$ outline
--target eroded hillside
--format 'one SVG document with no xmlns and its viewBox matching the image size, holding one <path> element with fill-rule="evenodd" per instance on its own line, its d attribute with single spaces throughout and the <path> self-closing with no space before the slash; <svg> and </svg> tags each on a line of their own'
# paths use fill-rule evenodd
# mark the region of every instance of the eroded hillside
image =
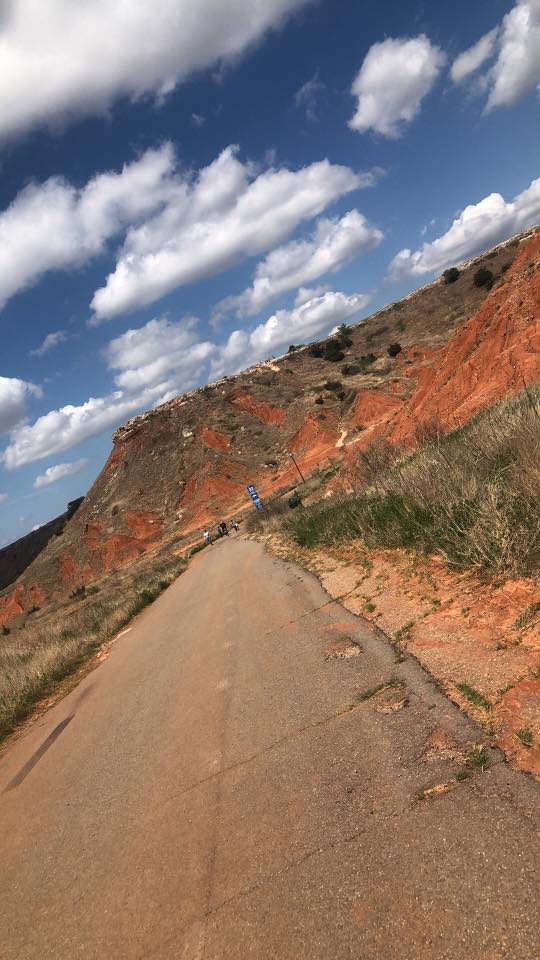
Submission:
<svg viewBox="0 0 540 960">
<path fill-rule="evenodd" d="M 128 422 L 115 433 L 112 453 L 77 514 L 27 569 L 14 586 L 0 595 L 0 623 L 6 623 L 131 561 L 163 541 L 185 536 L 187 543 L 205 526 L 247 507 L 246 483 L 255 482 L 263 498 L 292 487 L 297 476 L 291 452 L 306 476 L 342 460 L 350 469 L 359 450 L 381 434 L 401 443 L 412 443 L 419 430 L 428 429 L 434 421 L 445 429 L 465 420 L 479 409 L 540 376 L 540 233 L 512 240 L 463 267 L 456 282 L 437 281 L 352 328 L 334 362 L 320 349 L 306 347 L 175 399 Z M 493 272 L 493 288 L 475 285 L 474 276 L 481 266 Z M 399 343 L 401 351 L 390 357 L 388 347 Z"/>
</svg>

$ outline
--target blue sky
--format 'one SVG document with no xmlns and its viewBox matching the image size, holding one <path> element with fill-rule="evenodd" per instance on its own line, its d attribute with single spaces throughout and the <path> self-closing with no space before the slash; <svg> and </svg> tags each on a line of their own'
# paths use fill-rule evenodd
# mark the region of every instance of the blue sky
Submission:
<svg viewBox="0 0 540 960">
<path fill-rule="evenodd" d="M 338 322 L 356 320 L 436 276 L 445 268 L 540 220 L 540 0 L 458 0 L 451 5 L 387 0 L 372 5 L 340 0 L 142 0 L 90 0 L 82 7 L 67 0 L 10 0 L 0 28 L 0 300 L 3 328 L 0 374 L 0 543 L 7 543 L 61 512 L 68 500 L 86 491 L 103 465 L 115 427 L 139 411 L 218 376 L 328 333 Z"/>
</svg>

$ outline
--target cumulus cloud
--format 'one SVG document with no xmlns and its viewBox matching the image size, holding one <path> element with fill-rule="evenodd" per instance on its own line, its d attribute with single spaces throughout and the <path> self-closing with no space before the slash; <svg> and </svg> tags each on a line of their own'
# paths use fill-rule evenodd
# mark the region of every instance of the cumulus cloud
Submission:
<svg viewBox="0 0 540 960">
<path fill-rule="evenodd" d="M 442 236 L 430 243 L 426 243 L 416 252 L 406 249 L 399 252 L 390 264 L 388 278 L 395 281 L 411 276 L 418 276 L 428 273 L 439 272 L 446 268 L 469 258 L 483 250 L 540 221 L 540 179 L 536 179 L 511 202 L 506 202 L 500 193 L 492 193 L 476 204 L 467 206 L 454 221 L 449 230 Z"/>
<path fill-rule="evenodd" d="M 488 111 L 496 107 L 511 105 L 536 88 L 540 93 L 540 0 L 519 0 L 499 25 L 483 37 L 473 46 L 458 56 L 452 65 L 451 76 L 455 83 L 463 83 L 491 60 L 489 67 L 478 78 L 477 89 L 488 93 L 486 107 Z"/>
<path fill-rule="evenodd" d="M 40 346 L 30 351 L 30 356 L 36 356 L 40 357 L 54 348 L 59 344 L 66 341 L 68 338 L 66 332 L 62 330 L 60 330 L 47 334 Z"/>
<path fill-rule="evenodd" d="M 37 460 L 57 454 L 81 442 L 116 426 L 127 418 L 140 410 L 147 409 L 169 396 L 169 384 L 161 384 L 154 388 L 142 391 L 138 394 L 127 394 L 122 391 L 117 391 L 106 397 L 90 398 L 81 405 L 68 405 L 39 417 L 33 424 L 26 424 L 14 430 L 11 434 L 9 443 L 1 456 L 5 469 L 12 470 Z"/>
<path fill-rule="evenodd" d="M 540 0 L 521 0 L 503 19 L 501 28 L 498 57 L 489 76 L 490 90 L 487 105 L 487 109 L 515 103 L 524 95 L 536 88 L 540 91 Z"/>
<path fill-rule="evenodd" d="M 34 489 L 38 489 L 55 483 L 61 479 L 79 473 L 89 462 L 87 458 L 82 458 L 74 462 L 58 464 L 47 468 L 43 474 L 37 476 L 33 484 Z"/>
<path fill-rule="evenodd" d="M 402 133 L 404 127 L 412 121 L 419 111 L 422 101 L 431 89 L 446 61 L 446 55 L 423 34 L 413 38 L 389 38 L 372 46 L 369 50 L 351 88 L 351 93 L 358 98 L 356 113 L 349 122 L 349 127 L 361 133 L 372 130 L 388 138 L 398 138 Z"/>
<path fill-rule="evenodd" d="M 330 290 L 329 285 L 319 285 L 315 287 L 310 288 L 306 287 L 300 287 L 294 299 L 294 307 L 298 307 L 311 300 L 319 297 Z"/>
<path fill-rule="evenodd" d="M 348 296 L 340 292 L 327 292 L 322 295 L 310 300 L 291 310 L 279 310 L 264 322 L 250 331 L 238 329 L 232 332 L 213 364 L 214 374 L 239 370 L 244 366 L 264 358 L 277 351 L 282 350 L 292 343 L 302 343 L 327 333 L 334 327 L 352 318 L 365 308 L 370 302 L 370 297 L 365 294 L 355 294 Z"/>
<path fill-rule="evenodd" d="M 42 395 L 41 388 L 29 382 L 16 378 L 9 378 L 0 376 L 0 435 L 6 433 L 26 418 L 26 401 L 31 395 L 39 399 Z"/>
<path fill-rule="evenodd" d="M 453 62 L 450 73 L 452 81 L 457 84 L 461 83 L 466 80 L 482 66 L 493 54 L 498 34 L 498 28 L 495 28 L 483 36 L 478 42 L 458 56 Z"/>
<path fill-rule="evenodd" d="M 347 167 L 320 161 L 295 171 L 274 168 L 258 173 L 253 164 L 242 164 L 237 156 L 238 148 L 230 146 L 195 178 L 178 176 L 174 193 L 161 211 L 140 226 L 129 230 L 114 272 L 110 274 L 105 285 L 95 293 L 92 302 L 96 322 L 151 303 L 178 287 L 226 270 L 247 257 L 265 252 L 284 240 L 302 221 L 312 219 L 338 198 L 360 187 L 373 184 L 375 173 L 359 174 Z"/>
<path fill-rule="evenodd" d="M 257 265 L 253 284 L 240 295 L 226 298 L 217 305 L 215 313 L 219 316 L 233 311 L 239 317 L 252 316 L 258 313 L 280 294 L 302 286 L 328 273 L 335 273 L 356 257 L 366 253 L 379 244 L 383 238 L 383 233 L 354 208 L 341 218 L 319 220 L 313 233 L 308 239 L 292 241 L 273 250 Z"/>
<path fill-rule="evenodd" d="M 109 343 L 104 352 L 109 368 L 120 371 L 115 378 L 117 386 L 130 391 L 143 389 L 163 381 L 164 377 L 172 375 L 179 393 L 189 389 L 197 383 L 206 362 L 214 353 L 216 348 L 211 342 L 199 340 L 196 332 L 197 318 L 188 317 L 176 322 L 164 317 L 153 319 L 140 328 L 129 330 Z"/>
<path fill-rule="evenodd" d="M 276 28 L 310 0 L 196 0 L 152 0 L 94 0 L 83 2 L 63 0 L 5 0 L 0 25 L 0 59 L 2 63 L 2 84 L 0 92 L 0 135 L 12 135 L 41 124 L 102 111 L 120 97 L 138 98 L 149 94 L 162 98 L 193 73 L 213 65 L 233 61 L 272 28 Z"/>
<path fill-rule="evenodd" d="M 150 214 L 167 200 L 175 185 L 173 173 L 175 163 L 173 150 L 169 143 L 158 149 L 146 151 L 140 158 L 124 166 L 120 172 L 108 172 L 97 175 L 79 190 L 61 178 L 53 177 L 41 184 L 32 184 L 23 189 L 0 215 L 0 307 L 16 293 L 34 283 L 47 271 L 80 266 L 101 252 L 109 239 L 128 225 Z"/>
</svg>

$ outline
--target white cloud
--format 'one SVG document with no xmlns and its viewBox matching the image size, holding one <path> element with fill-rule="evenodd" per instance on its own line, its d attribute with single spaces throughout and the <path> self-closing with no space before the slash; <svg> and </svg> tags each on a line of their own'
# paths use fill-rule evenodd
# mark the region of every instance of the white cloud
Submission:
<svg viewBox="0 0 540 960">
<path fill-rule="evenodd" d="M 7 432 L 26 418 L 26 401 L 30 395 L 39 398 L 43 395 L 41 388 L 33 384 L 18 378 L 9 378 L 0 376 L 0 435 Z"/>
<path fill-rule="evenodd" d="M 191 116 L 191 120 L 193 125 L 197 127 L 201 127 L 205 125 L 206 121 L 206 117 L 195 112 L 193 112 Z"/>
<path fill-rule="evenodd" d="M 270 29 L 280 26 L 286 19 L 310 0 L 155 0 L 150 4 L 145 0 L 5 0 L 0 23 L 0 57 L 2 80 L 0 91 L 0 135 L 15 134 L 37 125 L 102 111 L 120 97 L 138 98 L 149 94 L 162 98 L 193 73 L 215 64 L 234 61 Z"/>
<path fill-rule="evenodd" d="M 81 471 L 89 462 L 87 458 L 82 458 L 74 462 L 58 464 L 47 468 L 43 474 L 37 476 L 33 484 L 34 489 L 38 489 L 52 484 L 65 477 L 74 475 Z"/>
<path fill-rule="evenodd" d="M 318 119 L 318 100 L 320 95 L 325 89 L 325 84 L 319 80 L 317 72 L 313 77 L 301 86 L 296 92 L 294 98 L 296 107 L 304 110 L 307 119 L 313 122 Z"/>
<path fill-rule="evenodd" d="M 486 107 L 488 111 L 496 107 L 511 105 L 536 88 L 540 93 L 540 0 L 517 0 L 514 6 L 498 26 L 485 35 L 473 46 L 457 57 L 452 66 L 451 76 L 454 83 L 461 83 L 469 78 L 491 60 L 491 64 L 478 78 L 476 88 L 478 92 L 487 91 L 488 97 Z"/>
<path fill-rule="evenodd" d="M 536 87 L 540 91 L 540 0 L 521 0 L 502 20 L 498 57 L 489 76 L 490 88 L 487 108 L 513 104 Z"/>
<path fill-rule="evenodd" d="M 5 503 L 8 499 L 9 497 L 7 493 L 0 493 L 0 504 Z"/>
<path fill-rule="evenodd" d="M 390 264 L 388 275 L 389 279 L 396 281 L 408 276 L 418 276 L 428 273 L 439 272 L 447 267 L 463 261 L 516 233 L 540 222 L 540 177 L 511 202 L 506 202 L 500 194 L 493 193 L 474 205 L 467 206 L 454 221 L 449 230 L 442 236 L 430 243 L 426 243 L 416 252 L 406 249 L 399 252 Z"/>
<path fill-rule="evenodd" d="M 197 319 L 189 316 L 175 323 L 164 317 L 153 319 L 139 329 L 131 329 L 109 343 L 104 352 L 109 368 L 121 371 L 115 378 L 117 386 L 127 390 L 139 390 L 161 382 L 165 376 L 172 376 L 178 392 L 183 392 L 195 385 L 202 373 L 205 363 L 214 353 L 216 348 L 211 342 L 198 340 L 196 332 Z"/>
<path fill-rule="evenodd" d="M 20 290 L 32 284 L 47 271 L 80 266 L 103 250 L 107 240 L 131 223 L 147 216 L 167 200 L 175 184 L 171 176 L 174 166 L 174 153 L 170 145 L 166 144 L 159 149 L 146 151 L 138 160 L 124 166 L 120 173 L 110 172 L 97 175 L 81 189 L 77 189 L 63 179 L 54 177 L 41 184 L 32 184 L 21 191 L 8 208 L 0 213 L 0 306 Z"/>
<path fill-rule="evenodd" d="M 302 286 L 299 289 L 294 300 L 294 307 L 299 307 L 310 300 L 315 299 L 319 297 L 330 290 L 329 285 L 318 285 L 320 286 L 310 288 Z"/>
<path fill-rule="evenodd" d="M 481 67 L 493 54 L 498 33 L 498 28 L 495 28 L 483 36 L 478 42 L 458 56 L 453 62 L 450 73 L 452 81 L 457 84 L 461 83 L 467 79 Z"/>
<path fill-rule="evenodd" d="M 363 294 L 355 294 L 348 296 L 339 292 L 327 292 L 321 296 L 306 302 L 291 311 L 279 310 L 267 320 L 251 331 L 237 330 L 233 332 L 215 360 L 213 366 L 214 373 L 218 374 L 224 371 L 232 372 L 240 369 L 246 365 L 267 357 L 277 350 L 282 350 L 292 343 L 302 343 L 327 333 L 332 328 L 352 318 L 365 308 L 370 301 L 370 296 Z"/>
<path fill-rule="evenodd" d="M 168 391 L 170 385 L 166 383 L 131 396 L 119 390 L 108 396 L 97 398 L 92 397 L 79 406 L 67 405 L 57 410 L 53 410 L 40 417 L 32 424 L 25 425 L 13 430 L 7 447 L 0 458 L 9 471 L 42 458 L 52 456 L 117 425 L 128 417 L 140 410 L 147 409 L 169 396 Z"/>
<path fill-rule="evenodd" d="M 59 344 L 66 341 L 68 338 L 66 332 L 62 330 L 60 330 L 47 334 L 40 346 L 30 351 L 30 356 L 36 356 L 40 357 L 54 348 Z"/>
<path fill-rule="evenodd" d="M 273 250 L 257 265 L 253 284 L 240 295 L 229 297 L 219 303 L 215 311 L 218 316 L 234 311 L 238 317 L 252 316 L 258 313 L 280 294 L 304 285 L 328 273 L 335 273 L 357 256 L 367 253 L 382 241 L 383 233 L 354 208 L 341 218 L 319 220 L 313 233 L 308 239 L 292 241 Z"/>
<path fill-rule="evenodd" d="M 359 132 L 372 130 L 389 138 L 400 137 L 404 127 L 412 121 L 419 111 L 422 101 L 434 84 L 446 60 L 446 55 L 423 34 L 413 38 L 389 38 L 372 46 L 369 50 L 351 88 L 352 94 L 358 97 L 357 111 L 349 123 L 349 127 Z"/>
<path fill-rule="evenodd" d="M 92 303 L 96 322 L 151 303 L 178 287 L 226 270 L 247 257 L 260 254 L 280 243 L 303 221 L 314 217 L 341 196 L 374 182 L 375 173 L 359 174 L 344 166 L 334 165 L 324 160 L 295 171 L 272 168 L 258 174 L 252 163 L 242 164 L 237 157 L 237 147 L 227 147 L 214 162 L 199 172 L 196 178 L 178 177 L 174 193 L 162 211 L 139 227 L 130 229 L 114 272 L 110 274 L 105 285 L 95 293 Z"/>
</svg>

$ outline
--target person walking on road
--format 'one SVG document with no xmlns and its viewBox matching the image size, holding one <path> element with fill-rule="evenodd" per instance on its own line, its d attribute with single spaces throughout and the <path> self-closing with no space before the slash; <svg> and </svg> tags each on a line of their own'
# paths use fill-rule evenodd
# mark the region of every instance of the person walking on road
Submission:
<svg viewBox="0 0 540 960">
<path fill-rule="evenodd" d="M 221 536 L 227 536 L 229 535 L 226 522 L 225 521 L 221 521 L 218 527 L 218 529 L 220 532 Z"/>
<path fill-rule="evenodd" d="M 212 538 L 210 533 L 207 529 L 204 533 L 204 538 L 205 542 L 209 545 L 212 544 Z"/>
</svg>

